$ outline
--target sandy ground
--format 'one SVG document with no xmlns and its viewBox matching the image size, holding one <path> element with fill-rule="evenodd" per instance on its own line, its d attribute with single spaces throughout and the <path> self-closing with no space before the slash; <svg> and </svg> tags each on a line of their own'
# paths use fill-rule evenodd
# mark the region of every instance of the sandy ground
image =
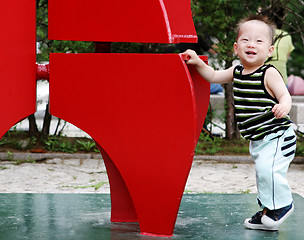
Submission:
<svg viewBox="0 0 304 240">
<path fill-rule="evenodd" d="M 8 161 L 0 161 L 0 193 L 110 193 L 109 183 L 104 164 L 102 159 L 68 159 L 64 160 L 56 158 L 47 160 L 42 163 L 27 163 L 16 165 Z M 254 165 L 245 163 L 220 163 L 213 161 L 195 160 L 192 167 L 185 189 L 185 193 L 256 193 L 255 176 Z M 294 193 L 297 193 L 304 197 L 304 164 L 291 164 L 287 177 L 290 185 Z"/>
</svg>

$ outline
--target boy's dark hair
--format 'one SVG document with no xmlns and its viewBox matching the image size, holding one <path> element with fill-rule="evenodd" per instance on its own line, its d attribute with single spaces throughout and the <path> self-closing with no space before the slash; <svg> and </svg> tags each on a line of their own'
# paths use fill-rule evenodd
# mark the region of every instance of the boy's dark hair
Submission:
<svg viewBox="0 0 304 240">
<path fill-rule="evenodd" d="M 269 26 L 270 35 L 271 39 L 271 44 L 274 44 L 275 28 L 275 26 L 273 22 L 267 17 L 262 15 L 251 15 L 239 21 L 239 23 L 237 25 L 237 38 L 238 38 L 241 25 L 247 22 L 255 20 L 263 22 L 268 26 Z"/>
</svg>

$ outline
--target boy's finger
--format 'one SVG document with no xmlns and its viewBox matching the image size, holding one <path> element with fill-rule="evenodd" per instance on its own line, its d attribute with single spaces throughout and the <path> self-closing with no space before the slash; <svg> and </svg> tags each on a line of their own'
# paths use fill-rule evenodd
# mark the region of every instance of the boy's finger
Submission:
<svg viewBox="0 0 304 240">
<path fill-rule="evenodd" d="M 190 55 L 186 54 L 187 53 L 182 53 L 181 55 L 180 53 L 182 60 L 187 61 L 191 59 Z"/>
</svg>

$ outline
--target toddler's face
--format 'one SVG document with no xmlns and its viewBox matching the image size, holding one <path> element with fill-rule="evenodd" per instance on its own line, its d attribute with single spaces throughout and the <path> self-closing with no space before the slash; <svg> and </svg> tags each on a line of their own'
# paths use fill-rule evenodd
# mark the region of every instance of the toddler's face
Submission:
<svg viewBox="0 0 304 240">
<path fill-rule="evenodd" d="M 273 49 L 270 30 L 269 26 L 265 23 L 257 20 L 252 20 L 241 25 L 238 36 L 237 41 L 234 45 L 234 50 L 236 55 L 238 55 L 241 61 L 245 68 L 248 67 L 252 67 L 259 66 L 263 65 L 267 58 L 271 56 Z"/>
</svg>

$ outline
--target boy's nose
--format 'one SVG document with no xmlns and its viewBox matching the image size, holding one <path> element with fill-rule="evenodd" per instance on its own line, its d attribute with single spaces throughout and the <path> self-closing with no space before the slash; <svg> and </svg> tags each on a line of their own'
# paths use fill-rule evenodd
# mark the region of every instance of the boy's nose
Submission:
<svg viewBox="0 0 304 240">
<path fill-rule="evenodd" d="M 254 48 L 255 46 L 255 42 L 253 41 L 248 41 L 247 46 L 247 47 Z"/>
</svg>

